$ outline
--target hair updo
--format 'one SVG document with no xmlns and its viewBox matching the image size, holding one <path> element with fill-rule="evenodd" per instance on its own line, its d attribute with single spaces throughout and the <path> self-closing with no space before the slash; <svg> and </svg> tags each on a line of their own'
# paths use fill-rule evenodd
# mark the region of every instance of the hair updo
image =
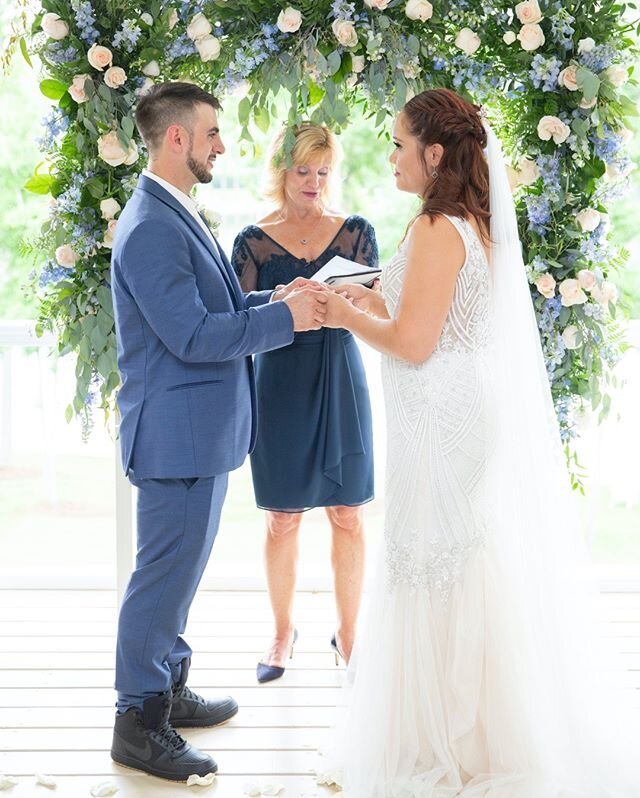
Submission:
<svg viewBox="0 0 640 798">
<path fill-rule="evenodd" d="M 425 173 L 425 191 L 422 196 L 423 204 L 420 213 L 431 217 L 443 214 L 464 218 L 474 216 L 482 233 L 489 237 L 489 192 L 488 165 L 483 151 L 487 143 L 487 135 L 479 114 L 480 108 L 445 87 L 421 92 L 406 103 L 402 111 L 407 126 L 411 134 L 418 139 Z M 437 177 L 429 183 L 425 149 L 429 146 L 437 143 L 443 147 L 444 152 L 437 168 Z"/>
</svg>

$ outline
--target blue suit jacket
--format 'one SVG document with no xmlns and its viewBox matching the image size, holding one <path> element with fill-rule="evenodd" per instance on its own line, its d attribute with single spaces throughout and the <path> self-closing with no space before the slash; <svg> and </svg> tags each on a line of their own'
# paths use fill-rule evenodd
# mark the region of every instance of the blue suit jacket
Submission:
<svg viewBox="0 0 640 798">
<path fill-rule="evenodd" d="M 118 396 L 122 458 L 126 474 L 132 468 L 138 478 L 187 478 L 220 474 L 240 466 L 256 440 L 255 386 L 250 354 L 278 348 L 293 341 L 293 320 L 287 305 L 281 302 L 268 304 L 271 292 L 243 293 L 225 255 L 193 217 L 171 194 L 149 177 L 141 176 L 137 188 L 120 216 L 112 254 L 112 283 L 118 347 L 118 364 L 122 380 Z"/>
</svg>

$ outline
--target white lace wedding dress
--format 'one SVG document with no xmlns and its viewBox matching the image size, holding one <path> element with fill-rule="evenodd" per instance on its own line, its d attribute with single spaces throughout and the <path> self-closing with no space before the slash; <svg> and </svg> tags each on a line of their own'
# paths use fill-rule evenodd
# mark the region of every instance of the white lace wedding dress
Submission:
<svg viewBox="0 0 640 798">
<path fill-rule="evenodd" d="M 463 238 L 467 255 L 457 280 L 453 302 L 435 351 L 422 366 L 391 357 L 382 358 L 388 434 L 385 528 L 377 576 L 370 591 L 368 612 L 358 637 L 343 696 L 345 703 L 337 750 L 327 764 L 329 780 L 341 784 L 348 798 L 599 798 L 631 798 L 632 792 L 613 792 L 587 769 L 589 745 L 574 744 L 581 717 L 590 713 L 583 705 L 572 719 L 558 697 L 567 683 L 560 677 L 554 689 L 541 682 L 513 575 L 505 572 L 504 559 L 492 532 L 494 511 L 487 491 L 488 463 L 501 419 L 494 417 L 493 387 L 488 366 L 492 341 L 491 276 L 484 250 L 470 222 L 447 216 Z M 390 316 L 397 312 L 406 263 L 406 247 L 403 243 L 382 274 L 382 290 Z M 543 654 L 553 681 L 555 651 Z"/>
</svg>

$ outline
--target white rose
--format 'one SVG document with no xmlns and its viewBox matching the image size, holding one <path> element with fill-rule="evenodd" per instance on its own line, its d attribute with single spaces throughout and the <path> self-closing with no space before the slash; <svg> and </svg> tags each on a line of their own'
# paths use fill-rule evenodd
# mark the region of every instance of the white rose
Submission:
<svg viewBox="0 0 640 798">
<path fill-rule="evenodd" d="M 124 161 L 124 165 L 131 165 L 137 161 L 139 154 L 136 143 L 132 139 L 129 144 L 129 148 Z"/>
<path fill-rule="evenodd" d="M 200 55 L 201 60 L 204 62 L 216 60 L 219 56 L 221 51 L 221 45 L 219 39 L 211 35 L 207 35 L 197 40 L 194 43 Z"/>
<path fill-rule="evenodd" d="M 514 43 L 516 41 L 517 37 L 514 31 L 507 31 L 502 37 L 505 44 L 510 45 Z"/>
<path fill-rule="evenodd" d="M 58 247 L 55 251 L 55 257 L 59 265 L 63 267 L 69 268 L 75 265 L 75 264 L 80 258 L 79 254 L 74 251 L 70 245 L 66 244 Z"/>
<path fill-rule="evenodd" d="M 477 51 L 481 44 L 480 37 L 473 31 L 466 27 L 458 31 L 454 44 L 460 49 L 464 51 L 467 55 L 471 55 Z"/>
<path fill-rule="evenodd" d="M 279 13 L 276 25 L 280 31 L 292 33 L 298 31 L 302 23 L 302 15 L 299 10 L 290 6 Z"/>
<path fill-rule="evenodd" d="M 556 116 L 543 116 L 540 120 L 537 127 L 537 132 L 540 139 L 547 141 L 551 139 L 557 144 L 561 144 L 567 139 L 570 134 L 570 128 Z"/>
<path fill-rule="evenodd" d="M 559 292 L 562 298 L 561 303 L 564 307 L 568 307 L 574 305 L 583 303 L 587 301 L 587 297 L 576 279 L 566 279 L 559 284 Z"/>
<path fill-rule="evenodd" d="M 615 88 L 619 88 L 627 82 L 629 76 L 627 68 L 619 64 L 614 64 L 605 70 L 604 74 Z"/>
<path fill-rule="evenodd" d="M 536 278 L 535 283 L 538 290 L 545 298 L 549 299 L 553 298 L 555 294 L 556 280 L 550 273 L 545 273 Z"/>
<path fill-rule="evenodd" d="M 625 145 L 628 146 L 631 142 L 633 140 L 634 134 L 632 131 L 625 127 L 621 127 L 617 132 L 620 137 Z"/>
<path fill-rule="evenodd" d="M 511 166 L 507 166 L 507 174 L 508 180 L 512 194 L 518 186 L 519 173 L 517 169 L 516 169 Z"/>
<path fill-rule="evenodd" d="M 153 25 L 153 17 L 148 13 L 146 12 L 141 14 L 140 19 L 148 25 L 151 26 Z"/>
<path fill-rule="evenodd" d="M 143 82 L 135 91 L 135 95 L 139 97 L 147 93 L 155 84 L 152 78 L 146 77 Z"/>
<path fill-rule="evenodd" d="M 578 53 L 583 54 L 591 52 L 595 48 L 596 44 L 593 38 L 588 37 L 583 39 L 579 40 L 578 45 Z"/>
<path fill-rule="evenodd" d="M 68 91 L 73 100 L 79 104 L 87 101 L 88 99 L 85 90 L 85 82 L 90 76 L 86 74 L 82 74 L 78 75 L 75 75 L 69 88 Z"/>
<path fill-rule="evenodd" d="M 154 60 L 152 60 L 142 67 L 142 73 L 147 76 L 151 77 L 155 77 L 159 76 L 160 72 L 160 68 L 158 62 Z"/>
<path fill-rule="evenodd" d="M 537 164 L 535 160 L 532 160 L 522 156 L 518 164 L 518 185 L 530 185 L 536 181 L 540 176 L 540 172 Z"/>
<path fill-rule="evenodd" d="M 389 4 L 390 0 L 365 0 L 365 4 L 370 8 L 381 10 L 385 10 Z"/>
<path fill-rule="evenodd" d="M 537 49 L 545 43 L 545 37 L 541 27 L 535 23 L 523 25 L 517 36 L 523 50 L 528 51 L 532 51 Z"/>
<path fill-rule="evenodd" d="M 361 55 L 351 55 L 352 65 L 351 67 L 353 72 L 357 74 L 363 71 L 365 67 L 365 57 Z"/>
<path fill-rule="evenodd" d="M 414 20 L 427 21 L 433 16 L 433 8 L 431 4 L 428 0 L 408 0 L 408 1 L 405 7 L 405 13 L 408 18 Z"/>
<path fill-rule="evenodd" d="M 591 208 L 586 208 L 576 214 L 576 221 L 583 232 L 592 232 L 598 227 L 601 221 L 601 215 L 599 211 Z"/>
<path fill-rule="evenodd" d="M 574 325 L 568 325 L 562 333 L 562 338 L 565 345 L 567 349 L 572 350 L 577 349 L 579 345 L 577 341 L 578 332 L 578 328 Z"/>
<path fill-rule="evenodd" d="M 109 68 L 104 75 L 104 83 L 111 88 L 115 89 L 123 86 L 126 81 L 126 71 L 120 67 L 115 66 Z"/>
<path fill-rule="evenodd" d="M 523 25 L 525 24 L 538 23 L 543 17 L 539 6 L 537 0 L 525 0 L 515 5 L 515 12 L 518 19 Z"/>
<path fill-rule="evenodd" d="M 179 17 L 176 9 L 173 8 L 168 18 L 168 25 L 170 31 L 175 27 L 179 20 Z"/>
<path fill-rule="evenodd" d="M 335 19 L 332 25 L 332 29 L 335 36 L 339 43 L 345 47 L 353 47 L 357 45 L 358 41 L 357 33 L 353 22 L 341 19 Z"/>
<path fill-rule="evenodd" d="M 91 66 L 100 71 L 112 65 L 112 52 L 106 47 L 97 44 L 93 44 L 86 55 Z"/>
<path fill-rule="evenodd" d="M 575 91 L 578 90 L 577 75 L 577 67 L 574 65 L 570 65 L 561 71 L 558 76 L 558 84 L 571 91 Z"/>
<path fill-rule="evenodd" d="M 115 131 L 111 131 L 102 135 L 98 140 L 98 154 L 101 159 L 110 165 L 115 167 L 124 164 L 130 165 L 135 162 L 138 156 L 137 148 L 135 142 L 131 141 L 128 152 L 124 150 L 119 140 Z"/>
<path fill-rule="evenodd" d="M 100 201 L 100 207 L 102 218 L 108 221 L 115 217 L 121 209 L 120 204 L 113 198 L 108 198 Z"/>
<path fill-rule="evenodd" d="M 603 281 L 600 287 L 596 286 L 592 291 L 592 295 L 597 302 L 602 305 L 608 305 L 611 301 L 614 305 L 617 301 L 618 297 L 618 291 L 616 286 L 612 283 L 607 281 Z"/>
<path fill-rule="evenodd" d="M 596 105 L 597 101 L 597 97 L 593 97 L 590 101 L 586 101 L 584 97 L 580 100 L 579 107 L 583 109 L 588 110 L 592 108 Z"/>
<path fill-rule="evenodd" d="M 193 42 L 211 33 L 212 27 L 206 17 L 202 13 L 198 13 L 193 18 L 187 27 L 187 35 Z"/>
<path fill-rule="evenodd" d="M 115 234 L 118 222 L 114 219 L 111 219 L 108 223 L 107 229 L 103 237 L 102 246 L 108 248 L 112 248 Z"/>
<path fill-rule="evenodd" d="M 41 28 L 50 39 L 60 40 L 66 37 L 69 33 L 69 25 L 56 14 L 51 12 L 44 15 L 41 21 Z"/>
<path fill-rule="evenodd" d="M 586 269 L 582 269 L 577 272 L 577 277 L 580 287 L 589 292 L 592 292 L 597 286 L 597 278 L 593 271 Z"/>
</svg>

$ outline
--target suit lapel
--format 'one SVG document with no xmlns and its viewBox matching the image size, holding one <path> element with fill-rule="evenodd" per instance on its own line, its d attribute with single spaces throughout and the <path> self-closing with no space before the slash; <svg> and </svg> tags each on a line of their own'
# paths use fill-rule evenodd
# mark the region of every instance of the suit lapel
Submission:
<svg viewBox="0 0 640 798">
<path fill-rule="evenodd" d="M 141 174 L 139 179 L 138 188 L 151 194 L 176 212 L 192 231 L 209 250 L 226 284 L 235 306 L 239 309 L 244 309 L 243 295 L 237 279 L 213 234 L 210 237 L 193 216 L 183 205 L 157 182 Z"/>
</svg>

